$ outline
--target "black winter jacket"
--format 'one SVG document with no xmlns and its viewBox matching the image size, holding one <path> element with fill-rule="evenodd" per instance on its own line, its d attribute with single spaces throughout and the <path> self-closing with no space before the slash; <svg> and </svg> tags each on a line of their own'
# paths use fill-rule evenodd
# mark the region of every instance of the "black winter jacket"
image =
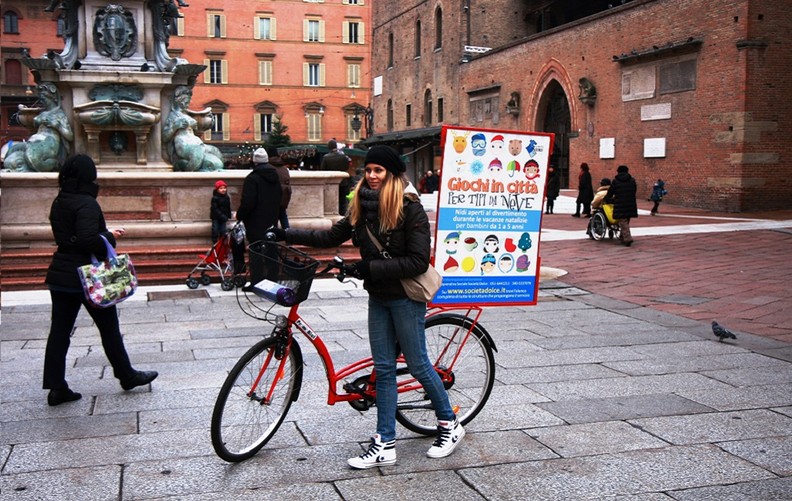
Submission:
<svg viewBox="0 0 792 501">
<path fill-rule="evenodd" d="M 611 185 L 605 198 L 606 203 L 613 203 L 614 207 L 613 218 L 618 219 L 638 217 L 636 196 L 637 186 L 633 177 L 628 173 L 618 173 L 613 179 Z"/>
<path fill-rule="evenodd" d="M 252 243 L 263 239 L 268 228 L 277 224 L 280 211 L 282 190 L 277 172 L 269 163 L 255 165 L 252 172 L 245 179 L 243 185 L 240 205 L 237 211 L 237 219 L 244 222 L 248 241 Z"/>
<path fill-rule="evenodd" d="M 231 217 L 232 213 L 231 208 L 231 200 L 229 194 L 222 195 L 215 190 L 211 200 L 210 215 L 210 219 L 219 221 L 223 223 L 227 222 Z"/>
<path fill-rule="evenodd" d="M 52 288 L 80 291 L 82 288 L 77 271 L 78 267 L 90 263 L 92 253 L 99 260 L 104 260 L 107 256 L 106 246 L 101 236 L 105 237 L 114 248 L 116 244 L 115 237 L 107 228 L 101 208 L 93 195 L 79 190 L 69 191 L 62 189 L 51 205 L 50 222 L 57 247 L 47 273 L 45 281 Z"/>
<path fill-rule="evenodd" d="M 370 277 L 364 280 L 364 287 L 372 297 L 380 299 L 394 299 L 407 297 L 399 279 L 416 276 L 425 272 L 429 265 L 431 240 L 429 223 L 424 209 L 415 196 L 406 195 L 403 216 L 396 229 L 385 235 L 379 235 L 378 222 L 368 227 L 391 256 L 391 260 L 383 258 L 370 238 L 364 221 L 353 227 L 348 218 L 343 218 L 327 230 L 301 230 L 289 229 L 286 233 L 286 242 L 292 244 L 299 244 L 322 248 L 335 247 L 352 238 L 354 245 L 360 248 L 361 259 L 370 261 Z"/>
</svg>

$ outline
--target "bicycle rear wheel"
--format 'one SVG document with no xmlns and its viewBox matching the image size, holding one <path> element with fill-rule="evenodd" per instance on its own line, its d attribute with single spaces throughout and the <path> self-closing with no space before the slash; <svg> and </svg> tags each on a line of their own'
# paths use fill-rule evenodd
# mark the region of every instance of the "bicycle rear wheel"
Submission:
<svg viewBox="0 0 792 501">
<path fill-rule="evenodd" d="M 444 382 L 452 408 L 457 412 L 457 417 L 463 425 L 471 421 L 482 409 L 489 397 L 494 383 L 495 371 L 493 348 L 485 332 L 477 325 L 473 325 L 473 329 L 463 346 L 462 342 L 473 324 L 469 318 L 457 315 L 446 315 L 442 314 L 426 319 L 426 341 L 429 358 L 434 364 L 441 376 L 447 372 Z M 422 387 L 418 390 L 399 393 L 396 418 L 398 422 L 411 431 L 426 435 L 434 435 L 437 431 L 437 420 L 433 406 Z M 399 379 L 411 378 L 406 369 L 398 370 Z M 454 364 L 449 372 L 450 363 Z"/>
<path fill-rule="evenodd" d="M 269 337 L 260 341 L 245 353 L 230 372 L 219 392 L 211 419 L 211 438 L 214 449 L 220 458 L 230 462 L 238 462 L 254 456 L 275 433 L 283 421 L 298 393 L 301 381 L 302 355 L 295 340 L 287 350 L 285 339 Z M 254 383 L 260 374 L 260 380 L 254 388 Z"/>
</svg>

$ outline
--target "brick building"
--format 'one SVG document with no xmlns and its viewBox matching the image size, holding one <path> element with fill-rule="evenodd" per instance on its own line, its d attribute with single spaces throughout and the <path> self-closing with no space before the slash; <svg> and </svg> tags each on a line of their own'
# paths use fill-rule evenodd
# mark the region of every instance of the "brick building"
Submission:
<svg viewBox="0 0 792 501">
<path fill-rule="evenodd" d="M 792 197 L 792 153 L 789 137 L 792 132 L 792 78 L 786 70 L 792 63 L 792 11 L 775 0 L 664 0 L 590 1 L 569 0 L 426 2 L 401 2 L 397 13 L 392 4 L 375 4 L 373 15 L 375 51 L 373 55 L 375 135 L 365 142 L 388 142 L 413 155 L 416 176 L 437 161 L 438 127 L 441 123 L 499 129 L 556 132 L 556 152 L 565 185 L 576 189 L 575 174 L 581 161 L 590 164 L 594 179 L 613 175 L 618 165 L 627 164 L 639 183 L 639 196 L 646 196 L 657 177 L 667 181 L 670 202 L 693 207 L 736 212 L 788 208 Z"/>
<path fill-rule="evenodd" d="M 330 138 L 342 143 L 355 143 L 368 134 L 366 109 L 370 99 L 370 22 L 371 2 L 363 0 L 287 0 L 252 2 L 237 0 L 214 2 L 207 0 L 189 0 L 189 7 L 180 7 L 180 18 L 169 38 L 169 53 L 193 63 L 208 65 L 195 87 L 190 107 L 195 110 L 211 108 L 215 117 L 213 128 L 204 135 L 205 142 L 216 145 L 231 159 L 239 152 L 247 157 L 254 146 L 263 142 L 277 120 L 288 127 L 287 133 L 294 144 L 307 146 L 306 151 L 320 151 Z M 8 0 L 3 2 L 2 11 L 4 23 L 1 46 L 3 63 L 2 120 L 3 138 L 18 139 L 29 136 L 29 131 L 13 126 L 13 114 L 19 103 L 31 105 L 34 98 L 24 93 L 33 83 L 27 68 L 19 65 L 24 48 L 34 57 L 41 57 L 49 48 L 59 52 L 63 49 L 63 40 L 57 37 L 58 13 L 43 12 L 49 2 Z"/>
</svg>

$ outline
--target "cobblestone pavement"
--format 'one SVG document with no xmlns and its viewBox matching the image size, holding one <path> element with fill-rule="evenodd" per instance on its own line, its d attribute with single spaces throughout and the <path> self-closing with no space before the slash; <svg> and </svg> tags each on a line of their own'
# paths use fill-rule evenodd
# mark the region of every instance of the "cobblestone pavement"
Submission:
<svg viewBox="0 0 792 501">
<path fill-rule="evenodd" d="M 343 404 L 328 407 L 323 365 L 306 339 L 299 340 L 306 360 L 303 390 L 282 427 L 265 449 L 247 462 L 231 465 L 215 456 L 209 438 L 210 413 L 221 382 L 238 357 L 267 331 L 266 325 L 241 313 L 235 296 L 214 286 L 189 292 L 186 288 L 144 288 L 119 308 L 126 343 L 136 368 L 158 370 L 161 376 L 150 386 L 124 393 L 113 378 L 90 318 L 81 312 L 68 357 L 69 384 L 85 396 L 79 401 L 50 408 L 39 384 L 49 318 L 48 298 L 39 292 L 3 294 L 0 348 L 0 500 L 208 500 L 311 499 L 544 500 L 611 499 L 643 501 L 678 500 L 788 500 L 792 491 L 792 345 L 788 344 L 790 327 L 789 293 L 782 285 L 789 274 L 782 250 L 789 247 L 789 214 L 753 215 L 747 220 L 661 206 L 662 217 L 639 217 L 634 223 L 636 242 L 631 248 L 586 239 L 583 221 L 563 214 L 568 197 L 557 203 L 557 214 L 545 217 L 541 251 L 545 265 L 568 272 L 556 280 L 543 280 L 537 306 L 486 309 L 481 320 L 496 344 L 496 385 L 483 412 L 466 427 L 468 433 L 454 455 L 437 461 L 424 456 L 432 440 L 398 428 L 398 465 L 365 471 L 349 470 L 345 459 L 361 452 L 374 428 L 375 415 Z M 366 356 L 365 292 L 319 280 L 301 312 L 326 341 L 337 365 Z M 736 341 L 721 344 L 710 332 L 711 317 L 739 333 Z M 741 229 L 702 233 L 710 224 Z"/>
</svg>

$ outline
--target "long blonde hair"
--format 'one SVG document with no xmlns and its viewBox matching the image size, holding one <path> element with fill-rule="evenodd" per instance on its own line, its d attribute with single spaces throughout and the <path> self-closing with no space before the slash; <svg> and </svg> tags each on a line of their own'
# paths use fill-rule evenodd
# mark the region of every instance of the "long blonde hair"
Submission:
<svg viewBox="0 0 792 501">
<path fill-rule="evenodd" d="M 395 176 L 390 171 L 386 171 L 387 173 L 380 190 L 379 197 L 379 209 L 380 233 L 387 233 L 395 229 L 402 217 L 403 213 L 403 198 L 407 181 L 404 176 Z M 359 191 L 362 186 L 368 187 L 365 175 L 358 183 L 354 190 L 354 195 L 349 210 L 349 219 L 354 227 L 365 217 L 359 195 Z"/>
</svg>

